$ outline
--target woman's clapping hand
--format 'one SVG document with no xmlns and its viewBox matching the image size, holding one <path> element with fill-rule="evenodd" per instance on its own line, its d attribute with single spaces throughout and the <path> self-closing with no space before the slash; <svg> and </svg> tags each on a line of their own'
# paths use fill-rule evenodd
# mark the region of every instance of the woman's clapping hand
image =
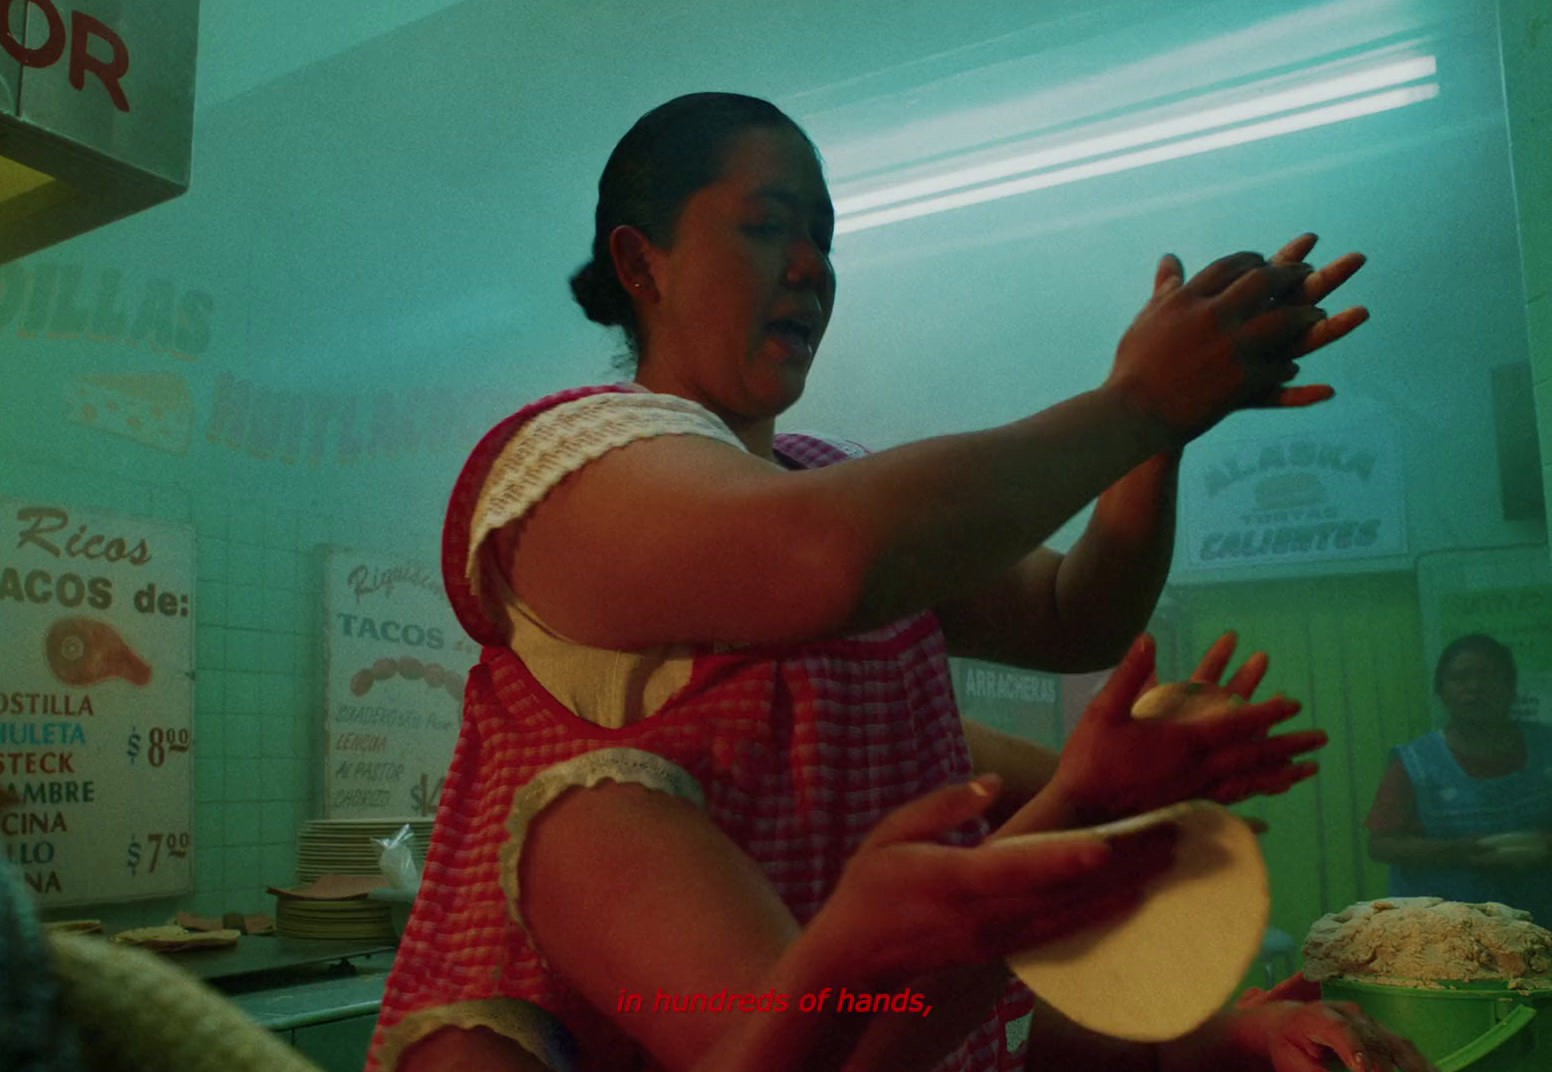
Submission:
<svg viewBox="0 0 1552 1072">
<path fill-rule="evenodd" d="M 1135 643 L 1081 718 L 1063 749 L 1055 775 L 1046 790 L 998 831 L 999 836 L 1051 828 L 1051 815 L 1061 815 L 1064 825 L 1086 826 L 1114 820 L 1191 799 L 1208 799 L 1228 805 L 1252 796 L 1281 793 L 1316 773 L 1316 764 L 1297 758 L 1326 744 L 1324 732 L 1309 731 L 1272 735 L 1271 729 L 1299 713 L 1300 703 L 1280 696 L 1260 703 L 1243 703 L 1215 716 L 1187 721 L 1135 718 L 1130 710 L 1153 676 L 1156 652 L 1152 638 L 1144 635 Z M 1232 637 L 1224 637 L 1209 650 L 1193 679 L 1217 682 L 1233 650 Z M 1265 672 L 1264 656 L 1249 660 L 1231 680 L 1228 689 L 1247 699 Z"/>
</svg>

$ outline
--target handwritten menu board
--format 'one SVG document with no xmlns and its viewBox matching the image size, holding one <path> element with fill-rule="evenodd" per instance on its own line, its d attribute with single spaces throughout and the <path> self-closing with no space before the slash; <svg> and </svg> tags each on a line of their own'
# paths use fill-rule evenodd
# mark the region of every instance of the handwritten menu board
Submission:
<svg viewBox="0 0 1552 1072">
<path fill-rule="evenodd" d="M 85 510 L 55 502 L 0 500 L 0 786 L 20 802 L 0 815 L 0 843 L 6 856 L 44 907 L 180 894 L 191 889 L 191 822 L 193 741 L 194 530 L 187 526 Z"/>
<path fill-rule="evenodd" d="M 460 727 L 465 677 L 479 652 L 456 621 L 437 570 L 375 554 L 333 548 L 326 553 L 324 598 L 326 611 L 324 757 L 326 816 L 336 818 L 434 815 Z"/>
</svg>

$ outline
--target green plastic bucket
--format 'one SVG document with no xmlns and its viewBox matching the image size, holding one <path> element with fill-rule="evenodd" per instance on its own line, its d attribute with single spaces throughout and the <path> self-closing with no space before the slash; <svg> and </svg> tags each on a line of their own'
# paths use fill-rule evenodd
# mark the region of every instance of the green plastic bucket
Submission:
<svg viewBox="0 0 1552 1072">
<path fill-rule="evenodd" d="M 1408 1038 L 1443 1072 L 1545 1072 L 1552 1067 L 1552 989 L 1519 991 L 1494 983 L 1440 983 L 1441 989 L 1414 988 L 1338 978 L 1322 982 L 1322 996 L 1328 1000 L 1353 1002 L 1393 1032 Z"/>
</svg>

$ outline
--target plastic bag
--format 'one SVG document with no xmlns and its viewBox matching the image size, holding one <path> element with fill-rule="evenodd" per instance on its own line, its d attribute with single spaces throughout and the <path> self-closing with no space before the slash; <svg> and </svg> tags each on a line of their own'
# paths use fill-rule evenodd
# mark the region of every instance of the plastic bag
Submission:
<svg viewBox="0 0 1552 1072">
<path fill-rule="evenodd" d="M 379 848 L 379 867 L 395 889 L 407 891 L 412 894 L 418 891 L 420 876 L 414 855 L 415 838 L 411 825 L 405 824 L 398 832 L 388 838 L 375 838 L 371 839 Z"/>
</svg>

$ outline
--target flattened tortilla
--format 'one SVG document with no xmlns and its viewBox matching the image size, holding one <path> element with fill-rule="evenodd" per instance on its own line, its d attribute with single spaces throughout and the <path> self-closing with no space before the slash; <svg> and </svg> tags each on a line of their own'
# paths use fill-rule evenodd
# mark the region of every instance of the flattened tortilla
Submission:
<svg viewBox="0 0 1552 1072">
<path fill-rule="evenodd" d="M 159 952 L 173 952 L 196 949 L 235 947 L 242 933 L 236 930 L 192 931 L 177 925 L 167 925 L 122 931 L 112 936 L 110 940 L 117 943 L 135 946 Z"/>
<path fill-rule="evenodd" d="M 1164 1041 L 1189 1033 L 1226 1005 L 1259 953 L 1269 916 L 1270 894 L 1265 862 L 1252 829 L 1220 805 L 1197 800 L 1088 830 L 1026 836 L 1044 839 L 1084 836 L 1112 837 L 1171 820 L 1180 826 L 1174 866 L 1150 884 L 1146 899 L 1131 915 L 1008 957 L 1009 968 L 1040 997 L 1079 1025 L 1113 1037 L 1139 1041 Z M 1027 838 L 1010 838 L 1000 844 L 1015 845 Z"/>
<path fill-rule="evenodd" d="M 70 934 L 90 934 L 103 932 L 104 927 L 101 920 L 71 920 L 53 922 L 44 924 L 45 932 L 49 934 L 65 933 Z"/>
</svg>

